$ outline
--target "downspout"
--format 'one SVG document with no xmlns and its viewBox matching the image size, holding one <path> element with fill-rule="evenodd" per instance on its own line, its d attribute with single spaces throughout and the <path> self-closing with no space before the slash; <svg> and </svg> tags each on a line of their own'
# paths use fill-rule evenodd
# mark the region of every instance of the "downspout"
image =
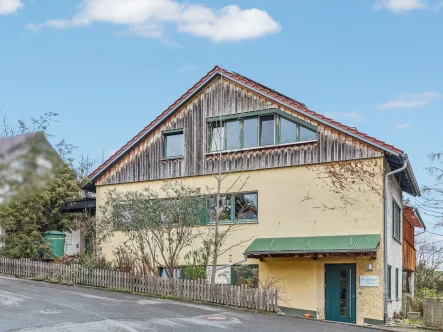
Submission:
<svg viewBox="0 0 443 332">
<path fill-rule="evenodd" d="M 238 262 L 233 263 L 220 267 L 216 268 L 217 271 L 222 269 L 236 265 L 243 263 L 247 261 L 247 257 L 245 253 L 243 253 L 244 257 L 244 259 Z"/>
<path fill-rule="evenodd" d="M 387 288 L 388 282 L 387 284 L 387 279 L 388 261 L 387 263 L 388 254 L 387 243 L 388 245 L 387 237 L 388 211 L 388 207 L 390 203 L 389 194 L 390 193 L 389 188 L 389 177 L 406 169 L 408 162 L 407 155 L 403 154 L 400 156 L 403 162 L 403 166 L 395 170 L 390 172 L 385 175 L 385 195 L 384 218 L 384 236 L 383 234 L 384 250 L 384 324 L 388 323 L 388 307 Z"/>
</svg>

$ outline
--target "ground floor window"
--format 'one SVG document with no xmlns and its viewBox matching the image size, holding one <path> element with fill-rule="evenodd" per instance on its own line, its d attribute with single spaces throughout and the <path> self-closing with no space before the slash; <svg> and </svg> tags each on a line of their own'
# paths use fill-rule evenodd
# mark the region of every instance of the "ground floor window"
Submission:
<svg viewBox="0 0 443 332">
<path fill-rule="evenodd" d="M 391 266 L 388 266 L 387 275 L 387 294 L 389 301 L 391 298 Z"/>
<path fill-rule="evenodd" d="M 399 299 L 399 270 L 397 267 L 396 272 L 395 278 L 396 290 L 396 299 Z"/>
</svg>

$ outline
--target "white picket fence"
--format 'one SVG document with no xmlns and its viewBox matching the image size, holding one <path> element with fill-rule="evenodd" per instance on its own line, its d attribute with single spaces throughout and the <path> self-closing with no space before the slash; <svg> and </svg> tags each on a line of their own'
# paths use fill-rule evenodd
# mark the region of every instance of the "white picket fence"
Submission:
<svg viewBox="0 0 443 332">
<path fill-rule="evenodd" d="M 26 277 L 72 284 L 76 284 L 149 294 L 153 295 L 228 305 L 245 308 L 274 312 L 278 311 L 278 290 L 274 288 L 266 289 L 250 288 L 246 285 L 239 286 L 222 284 L 210 284 L 205 279 L 191 280 L 176 279 L 168 280 L 155 276 L 147 276 L 110 270 L 91 269 L 74 264 L 70 265 L 32 261 L 28 259 L 12 259 L 0 257 L 0 273 L 5 274 Z"/>
</svg>

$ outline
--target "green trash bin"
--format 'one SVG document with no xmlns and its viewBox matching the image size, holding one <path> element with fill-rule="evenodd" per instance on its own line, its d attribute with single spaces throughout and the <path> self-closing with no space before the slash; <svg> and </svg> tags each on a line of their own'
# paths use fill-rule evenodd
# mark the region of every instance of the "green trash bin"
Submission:
<svg viewBox="0 0 443 332">
<path fill-rule="evenodd" d="M 65 252 L 65 236 L 66 236 L 63 232 L 57 231 L 50 231 L 43 233 L 43 236 L 48 245 L 52 248 L 53 253 L 53 257 L 50 258 L 55 258 L 63 256 Z"/>
</svg>

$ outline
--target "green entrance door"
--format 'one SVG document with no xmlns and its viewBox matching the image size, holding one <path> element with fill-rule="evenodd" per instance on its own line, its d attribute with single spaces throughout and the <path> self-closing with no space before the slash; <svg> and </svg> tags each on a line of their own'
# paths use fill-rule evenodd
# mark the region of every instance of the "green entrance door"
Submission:
<svg viewBox="0 0 443 332">
<path fill-rule="evenodd" d="M 356 269 L 355 264 L 325 264 L 325 311 L 327 320 L 352 323 L 356 323 Z"/>
</svg>

